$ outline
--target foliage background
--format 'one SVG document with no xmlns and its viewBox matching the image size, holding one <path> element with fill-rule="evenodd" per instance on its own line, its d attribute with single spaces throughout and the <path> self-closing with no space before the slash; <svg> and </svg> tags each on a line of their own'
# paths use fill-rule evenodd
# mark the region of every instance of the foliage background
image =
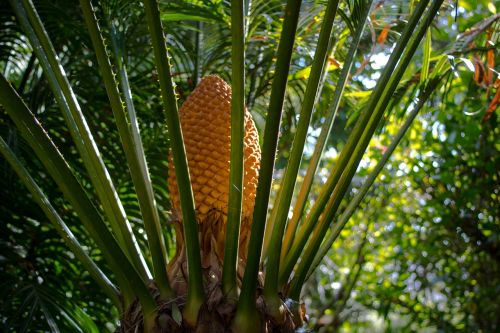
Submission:
<svg viewBox="0 0 500 333">
<path fill-rule="evenodd" d="M 446 3 L 432 32 L 432 57 L 447 53 L 455 65 L 454 70 L 418 118 L 362 206 L 349 223 L 317 271 L 311 276 L 305 297 L 312 328 L 325 332 L 340 328 L 344 331 L 437 331 L 492 332 L 500 328 L 500 245 L 498 107 L 487 121 L 482 121 L 498 87 L 493 85 L 498 73 L 499 22 L 476 37 L 472 44 L 460 45 L 457 36 L 500 9 L 489 1 L 458 1 L 458 9 L 452 1 Z M 57 235 L 5 161 L 0 157 L 0 327 L 2 331 L 70 331 L 113 330 L 119 315 Z M 136 197 L 89 39 L 76 1 L 53 0 L 35 2 L 87 117 L 130 220 L 137 228 L 139 241 L 145 244 Z M 174 245 L 168 221 L 169 207 L 166 183 L 168 141 L 155 83 L 157 76 L 154 66 L 140 3 L 110 0 L 100 3 L 98 14 L 105 29 L 110 49 L 113 40 L 126 62 L 142 136 L 171 256 Z M 229 81 L 230 66 L 229 11 L 227 2 L 215 1 L 162 1 L 162 17 L 167 27 L 175 80 L 181 104 L 202 75 L 218 74 Z M 315 184 L 316 188 L 323 182 L 335 163 L 337 154 L 367 98 L 402 27 L 413 1 L 377 1 L 371 17 L 371 25 L 364 34 L 357 60 Z M 40 68 L 8 4 L 0 3 L 0 68 L 23 96 L 82 180 L 86 179 L 84 169 Z M 246 39 L 247 103 L 262 133 L 273 74 L 273 59 L 281 28 L 282 2 L 274 0 L 252 2 Z M 286 162 L 309 72 L 324 8 L 323 1 L 304 1 L 292 65 L 279 145 L 276 175 L 278 180 Z M 381 155 L 401 123 L 405 111 L 411 108 L 423 57 L 418 51 L 399 91 L 400 97 L 370 146 L 350 189 L 353 194 Z M 22 158 L 71 228 L 88 247 L 93 258 L 99 263 L 100 253 L 86 236 L 75 215 L 0 107 L 0 133 Z M 332 51 L 322 93 L 313 116 L 303 168 L 306 167 L 348 47 L 350 17 L 347 2 L 340 7 L 346 15 L 337 17 L 332 40 Z M 479 60 L 487 68 L 487 39 L 493 43 L 493 80 L 486 82 L 477 77 Z"/>
</svg>

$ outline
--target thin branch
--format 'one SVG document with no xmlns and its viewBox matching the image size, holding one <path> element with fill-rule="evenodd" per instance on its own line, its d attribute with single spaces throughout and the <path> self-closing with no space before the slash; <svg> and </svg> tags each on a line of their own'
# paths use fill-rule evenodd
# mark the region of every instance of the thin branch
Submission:
<svg viewBox="0 0 500 333">
<path fill-rule="evenodd" d="M 119 292 L 116 287 L 100 269 L 85 251 L 71 231 L 51 204 L 47 196 L 30 175 L 29 171 L 24 167 L 4 140 L 0 136 L 0 151 L 11 165 L 14 170 L 32 195 L 33 200 L 38 204 L 54 227 L 70 250 L 80 261 L 97 283 L 112 301 L 115 306 L 119 309 L 121 308 L 119 297 Z"/>
<path fill-rule="evenodd" d="M 338 81 L 335 90 L 330 107 L 330 111 L 328 112 L 315 146 L 313 154 L 309 162 L 308 168 L 299 192 L 291 220 L 287 226 L 284 243 L 281 255 L 283 259 L 286 253 L 290 248 L 295 236 L 299 222 L 302 217 L 303 213 L 312 184 L 315 175 L 323 152 L 325 148 L 327 140 L 330 135 L 340 103 L 344 89 L 347 83 L 348 78 L 367 19 L 369 13 L 371 9 L 372 1 L 366 4 L 358 26 L 356 28 L 356 33 L 352 41 Z"/>
<path fill-rule="evenodd" d="M 73 207 L 92 238 L 96 243 L 114 274 L 125 298 L 125 306 L 132 301 L 135 293 L 145 303 L 154 305 L 154 301 L 140 275 L 135 269 L 107 227 L 101 216 L 72 172 L 69 166 L 48 135 L 14 89 L 1 74 L 0 77 L 0 102 L 14 122 L 20 133 L 33 150 L 57 185 Z"/>
<path fill-rule="evenodd" d="M 243 279 L 241 292 L 235 321 L 239 326 L 239 331 L 252 332 L 252 321 L 256 316 L 256 309 L 255 298 L 264 230 L 266 226 L 266 219 L 277 145 L 282 110 L 291 59 L 301 4 L 301 0 L 288 0 L 286 6 L 282 32 L 277 52 L 276 71 L 272 84 L 269 108 L 264 133 L 264 141 L 259 174 L 259 179 L 253 216 L 253 220 L 250 239 L 248 247 L 248 258 Z"/>
<path fill-rule="evenodd" d="M 307 275 L 307 272 L 335 214 L 354 174 L 372 137 L 397 86 L 409 64 L 413 55 L 417 48 L 427 29 L 431 24 L 441 5 L 444 0 L 434 0 L 427 12 L 418 26 L 415 32 L 410 31 L 406 28 L 405 33 L 411 35 L 408 45 L 401 57 L 397 59 L 397 66 L 380 95 L 380 99 L 375 101 L 375 106 L 373 114 L 365 113 L 370 116 L 363 129 L 359 141 L 353 143 L 354 147 L 352 154 L 348 157 L 349 161 L 335 185 L 332 195 L 329 199 L 321 219 L 315 229 L 310 242 L 297 269 L 297 273 L 291 285 L 291 289 L 290 293 L 294 299 L 298 299 L 300 292 L 300 287 Z M 418 9 L 410 20 L 410 23 L 416 15 L 416 22 L 420 17 Z M 358 125 L 362 121 L 358 121 Z"/>
<path fill-rule="evenodd" d="M 165 36 L 160 18 L 160 14 L 157 0 L 144 0 L 146 18 L 151 36 L 156 64 L 158 72 L 162 99 L 167 122 L 168 133 L 170 140 L 177 184 L 179 189 L 179 196 L 182 213 L 184 237 L 186 245 L 188 266 L 188 299 L 184 311 L 184 318 L 188 324 L 194 326 L 197 321 L 198 311 L 205 297 L 204 293 L 202 277 L 200 248 L 198 236 L 198 227 L 196 219 L 194 199 L 190 181 L 189 172 L 185 149 L 179 117 L 177 103 L 170 70 L 170 65 Z"/>
<path fill-rule="evenodd" d="M 332 203 L 332 195 L 338 187 L 338 183 L 342 176 L 345 178 L 344 171 L 355 172 L 353 160 L 349 169 L 348 165 L 352 158 L 355 151 L 361 146 L 360 141 L 362 136 L 368 134 L 368 130 L 367 125 L 377 110 L 380 112 L 373 118 L 372 123 L 380 119 L 382 107 L 376 108 L 379 103 L 382 95 L 388 95 L 387 88 L 389 82 L 398 82 L 402 74 L 397 81 L 393 74 L 394 69 L 399 62 L 419 20 L 427 5 L 430 0 L 423 0 L 418 5 L 410 19 L 393 51 L 371 96 L 365 111 L 357 122 L 345 146 L 342 150 L 338 161 L 335 166 L 335 170 L 331 174 L 306 218 L 302 226 L 297 234 L 298 236 L 291 246 L 289 254 L 286 256 L 284 265 L 280 274 L 280 280 L 283 284 L 288 280 L 295 264 L 296 264 L 321 214 L 328 211 L 334 207 L 331 205 L 325 210 L 326 203 Z M 343 196 L 338 191 L 335 196 L 337 201 Z M 335 202 L 335 204 L 340 204 L 340 202 Z M 386 102 L 383 106 L 387 106 Z"/>
<path fill-rule="evenodd" d="M 277 309 L 279 305 L 279 298 L 278 293 L 279 285 L 278 280 L 279 276 L 280 258 L 282 243 L 282 239 L 287 220 L 296 180 L 302 157 L 306 138 L 312 114 L 316 100 L 319 85 L 328 52 L 328 46 L 339 1 L 337 0 L 330 0 L 325 10 L 325 15 L 318 42 L 300 114 L 300 118 L 298 126 L 293 142 L 290 156 L 277 200 L 277 205 L 272 209 L 276 211 L 276 219 L 272 231 L 271 241 L 269 246 L 267 267 L 264 290 L 264 293 L 269 306 Z"/>
<path fill-rule="evenodd" d="M 81 0 L 80 4 L 87 27 L 93 44 L 101 74 L 103 78 L 110 103 L 116 122 L 132 179 L 136 190 L 153 264 L 154 278 L 162 297 L 168 298 L 174 295 L 170 287 L 166 270 L 167 257 L 165 244 L 159 218 L 150 177 L 145 158 L 144 151 L 136 120 L 134 109 L 125 69 L 121 61 L 120 54 L 116 54 L 122 87 L 125 86 L 124 92 L 127 99 L 127 109 L 130 117 L 128 117 L 122 101 L 115 77 L 100 30 L 91 1 Z"/>
<path fill-rule="evenodd" d="M 23 4 L 17 1 L 11 0 L 11 4 L 27 36 L 48 79 L 49 84 L 60 107 L 73 139 L 94 187 L 101 202 L 105 213 L 115 234 L 121 246 L 142 276 L 146 281 L 150 275 L 134 236 L 130 231 L 131 227 L 110 176 L 84 116 L 64 70 L 56 54 L 55 50 L 31 0 L 22 0 Z"/>
<path fill-rule="evenodd" d="M 237 272 L 238 250 L 241 219 L 243 189 L 244 147 L 245 127 L 244 129 L 245 97 L 245 74 L 244 27 L 244 0 L 231 0 L 232 64 L 232 81 L 231 118 L 231 141 L 229 187 L 228 210 L 228 219 L 226 227 L 226 233 L 222 282 L 223 292 L 233 299 L 237 299 L 236 270 Z"/>
</svg>

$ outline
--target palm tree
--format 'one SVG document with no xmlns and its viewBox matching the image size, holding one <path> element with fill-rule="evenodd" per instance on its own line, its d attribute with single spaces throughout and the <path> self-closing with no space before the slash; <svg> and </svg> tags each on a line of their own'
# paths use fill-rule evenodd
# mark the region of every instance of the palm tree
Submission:
<svg viewBox="0 0 500 333">
<path fill-rule="evenodd" d="M 280 1 L 231 1 L 230 6 L 222 2 L 189 2 L 161 4 L 146 0 L 139 6 L 126 2 L 107 2 L 96 9 L 90 1 L 80 0 L 80 12 L 67 14 L 84 17 L 65 33 L 54 33 L 65 27 L 45 25 L 40 17 L 62 14 L 45 2 L 36 8 L 30 0 L 9 1 L 16 18 L 5 14 L 5 64 L 23 68 L 23 72 L 5 68 L 0 79 L 0 104 L 11 119 L 1 121 L 12 129 L 12 123 L 30 148 L 17 149 L 2 133 L 0 150 L 68 247 L 120 313 L 120 331 L 136 329 L 146 332 L 179 331 L 291 332 L 304 325 L 305 311 L 299 300 L 303 285 L 353 213 L 407 129 L 450 67 L 444 55 L 430 65 L 430 27 L 444 0 L 423 0 L 406 9 L 408 16 L 376 86 L 360 105 L 359 113 L 331 173 L 318 193 L 311 193 L 311 186 L 330 134 L 359 49 L 369 17 L 379 8 L 367 0 L 311 2 L 288 0 L 284 8 Z M 196 193 L 204 191 L 191 163 L 199 151 L 191 147 L 194 138 L 187 125 L 190 109 L 178 112 L 178 100 L 211 111 L 200 99 L 186 97 L 204 75 L 215 72 L 230 83 L 233 91 L 225 99 L 230 120 L 225 124 L 229 161 L 220 168 L 228 173 L 222 206 L 209 207 L 223 224 L 216 238 L 206 226 L 215 220 L 207 218 Z M 392 106 L 410 85 L 417 87 L 418 99 L 405 123 L 375 169 L 338 219 L 337 213 L 371 138 Z M 247 139 L 253 123 L 244 105 L 250 108 L 262 135 L 260 169 L 254 183 L 247 182 L 248 146 L 257 145 L 257 135 Z M 296 186 L 311 120 L 323 123 L 300 187 Z M 419 79 L 399 85 L 419 44 L 426 34 L 425 55 Z M 54 181 L 61 193 L 47 195 L 47 179 L 28 170 L 21 151 L 33 151 L 38 159 L 34 164 Z M 342 49 L 343 64 L 333 89 L 325 89 L 333 49 Z M 286 165 L 276 192 L 272 187 L 280 126 L 283 134 L 279 149 L 287 152 Z M 177 250 L 174 261 L 166 265 L 173 252 L 170 230 L 162 225 L 168 199 L 175 218 Z M 78 96 L 85 90 L 104 95 L 93 90 L 103 82 L 108 100 L 101 104 Z M 85 228 L 84 245 L 73 235 L 76 229 L 65 221 L 76 217 Z M 205 269 L 205 259 L 217 251 L 218 273 Z M 142 48 L 149 41 L 155 51 L 131 55 L 130 51 Z M 168 132 L 158 126 L 162 121 L 155 110 L 163 110 Z M 174 270 L 183 270 L 183 283 L 176 284 Z M 212 99 L 220 98 L 221 92 L 208 85 Z M 170 193 L 165 189 L 167 166 L 170 171 Z M 314 106 L 326 101 L 327 106 L 319 115 Z M 52 95 L 60 109 L 64 123 L 52 104 Z M 215 238 L 215 245 L 203 246 L 205 238 Z M 88 248 L 98 249 L 98 259 L 87 252 Z M 247 196 L 249 186 L 256 186 L 256 191 Z M 44 78 L 34 68 L 42 67 Z"/>
</svg>

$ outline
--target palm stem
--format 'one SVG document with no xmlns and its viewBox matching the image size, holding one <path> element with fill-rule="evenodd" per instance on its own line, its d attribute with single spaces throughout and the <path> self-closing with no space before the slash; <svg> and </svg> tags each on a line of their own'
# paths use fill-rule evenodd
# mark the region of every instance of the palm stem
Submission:
<svg viewBox="0 0 500 333">
<path fill-rule="evenodd" d="M 315 147 L 313 154 L 309 162 L 308 168 L 299 192 L 293 214 L 291 219 L 287 226 L 284 242 L 281 255 L 282 259 L 284 258 L 286 253 L 289 249 L 295 237 L 298 225 L 303 213 L 312 184 L 315 175 L 323 152 L 325 148 L 327 140 L 330 135 L 336 116 L 343 92 L 348 80 L 348 78 L 364 28 L 373 1 L 369 1 L 365 3 L 363 12 L 356 28 L 356 33 L 352 41 L 338 81 L 336 87 L 332 100 L 329 113 L 328 112 L 317 141 Z"/>
<path fill-rule="evenodd" d="M 119 242 L 136 268 L 141 274 L 145 281 L 150 275 L 134 236 L 130 231 L 131 227 L 107 169 L 104 163 L 75 95 L 72 90 L 63 68 L 58 59 L 54 48 L 33 5 L 31 0 L 23 0 L 23 5 L 16 1 L 11 0 L 11 3 L 22 26 L 28 37 L 44 71 L 48 78 L 50 85 L 63 114 L 71 134 L 99 198 L 102 204 L 104 211 Z"/>
<path fill-rule="evenodd" d="M 183 220 L 184 237 L 186 245 L 188 266 L 188 299 L 184 311 L 184 319 L 191 325 L 195 326 L 199 309 L 205 297 L 203 287 L 200 248 L 198 236 L 198 228 L 196 219 L 193 194 L 190 181 L 189 172 L 185 149 L 179 117 L 177 103 L 170 71 L 170 66 L 165 37 L 162 26 L 157 0 L 144 0 L 146 17 L 150 32 L 154 51 L 156 65 L 158 70 L 161 93 L 166 118 L 177 182 L 179 190 L 179 196 Z"/>
<path fill-rule="evenodd" d="M 288 0 L 285 10 L 285 16 L 283 24 L 283 30 L 277 51 L 276 72 L 272 84 L 268 113 L 264 133 L 264 142 L 261 160 L 261 166 L 253 216 L 251 234 L 248 249 L 248 258 L 242 284 L 242 289 L 238 305 L 237 318 L 250 318 L 249 312 L 255 313 L 255 297 L 264 230 L 266 225 L 266 218 L 277 146 L 281 116 L 293 48 L 301 4 L 301 0 Z M 241 330 L 249 330 L 249 326 L 241 325 Z"/>
<path fill-rule="evenodd" d="M 75 210 L 90 235 L 102 252 L 105 259 L 114 273 L 122 292 L 127 300 L 133 300 L 133 294 L 137 295 L 146 305 L 155 304 L 141 276 L 136 270 L 116 240 L 108 229 L 100 214 L 90 200 L 85 191 L 72 172 L 69 166 L 48 135 L 17 93 L 2 75 L 0 75 L 0 102 L 14 122 L 20 133 L 29 144 L 59 188 Z"/>
<path fill-rule="evenodd" d="M 48 198 L 16 156 L 1 136 L 0 139 L 0 151 L 11 165 L 14 170 L 32 195 L 33 200 L 38 204 L 68 247 L 94 279 L 119 310 L 121 307 L 119 296 L 119 292 L 116 287 L 100 269 L 84 250 L 74 235 L 51 204 Z"/>
<path fill-rule="evenodd" d="M 369 120 L 374 111 L 376 106 L 390 79 L 394 69 L 401 58 L 401 56 L 421 16 L 430 0 L 423 0 L 418 5 L 410 19 L 392 53 L 371 96 L 365 111 L 357 122 L 345 146 L 342 150 L 334 171 L 329 177 L 327 181 L 297 234 L 298 236 L 292 244 L 280 272 L 280 284 L 286 283 L 313 230 L 315 225 L 323 211 L 336 186 L 357 146 Z"/>
<path fill-rule="evenodd" d="M 328 238 L 324 240 L 309 269 L 308 277 L 319 264 L 333 244 L 345 225 L 352 216 L 364 198 L 396 148 L 417 115 L 423 107 L 432 93 L 438 86 L 440 79 L 437 79 L 430 82 L 421 93 L 417 103 L 406 119 L 381 158 L 377 164 L 356 194 L 352 199 L 336 223 L 333 224 Z"/>
<path fill-rule="evenodd" d="M 405 50 L 394 72 L 388 82 L 388 87 L 384 90 L 378 103 L 366 126 L 358 143 L 328 202 L 322 217 L 315 229 L 311 240 L 302 257 L 302 259 L 296 271 L 296 275 L 291 283 L 290 296 L 295 299 L 299 299 L 301 287 L 305 280 L 309 268 L 328 229 L 329 224 L 333 219 L 343 197 L 365 151 L 389 102 L 392 95 L 395 90 L 423 36 L 437 13 L 443 1 L 444 0 L 434 0 L 415 32 L 413 33 L 408 46 Z"/>
<path fill-rule="evenodd" d="M 104 43 L 92 4 L 86 0 L 81 0 L 80 4 L 83 14 L 94 48 L 111 106 L 116 122 L 132 179 L 135 186 L 150 250 L 153 262 L 154 278 L 162 297 L 167 298 L 173 295 L 170 287 L 166 270 L 166 264 L 167 260 L 165 243 L 164 241 L 152 186 L 146 163 L 144 151 L 137 124 L 135 120 L 135 111 L 126 79 L 126 73 L 119 54 L 116 55 L 121 81 L 125 86 L 124 94 L 127 98 L 127 108 L 133 119 L 128 117 L 122 101 L 118 87 Z"/>
<path fill-rule="evenodd" d="M 267 268 L 265 281 L 264 292 L 268 306 L 275 306 L 279 304 L 278 289 L 278 281 L 282 240 L 298 171 L 303 154 L 303 150 L 312 113 L 316 99 L 319 85 L 328 51 L 328 46 L 335 16 L 339 1 L 337 0 L 330 0 L 325 11 L 325 15 L 321 30 L 303 103 L 300 114 L 300 118 L 297 130 L 293 142 L 289 160 L 282 183 L 281 196 L 278 201 L 278 205 L 272 209 L 276 209 L 276 220 L 274 223 L 268 254 Z M 274 309 L 270 309 L 272 314 Z"/>
<path fill-rule="evenodd" d="M 329 74 L 328 67 L 328 58 L 333 54 L 337 44 L 337 39 L 335 35 L 336 34 L 332 34 L 329 41 L 327 55 L 325 58 L 324 69 L 322 74 L 318 85 L 316 99 L 314 103 L 315 104 L 317 103 L 322 93 L 324 86 Z M 268 223 L 266 227 L 266 231 L 264 235 L 264 241 L 262 253 L 262 257 L 266 259 L 268 251 L 270 242 L 271 244 L 272 233 L 276 219 L 276 209 L 271 212 L 273 213 L 268 219 Z M 283 253 L 287 251 L 283 245 L 281 251 L 280 262 L 283 258 Z M 287 222 L 285 230 L 285 237 L 290 227 L 290 222 Z M 274 206 L 279 205 L 278 200 L 275 200 Z M 278 192 L 278 198 L 279 200 L 281 187 Z"/>
<path fill-rule="evenodd" d="M 244 153 L 243 155 L 245 130 L 244 126 L 245 98 L 245 89 L 244 85 L 245 75 L 244 61 L 245 57 L 244 48 L 244 5 L 243 0 L 231 0 L 232 61 L 232 77 L 231 124 L 230 177 L 229 187 L 228 210 L 228 219 L 226 229 L 226 234 L 224 256 L 224 262 L 222 280 L 223 292 L 230 297 L 236 299 L 237 297 L 236 282 L 236 276 L 238 256 L 238 249 L 241 218 L 243 186 L 243 169 Z"/>
</svg>

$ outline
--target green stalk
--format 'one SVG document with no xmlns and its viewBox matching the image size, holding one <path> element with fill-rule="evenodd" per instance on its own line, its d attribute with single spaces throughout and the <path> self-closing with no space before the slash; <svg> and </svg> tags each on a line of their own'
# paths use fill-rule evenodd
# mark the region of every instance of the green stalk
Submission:
<svg viewBox="0 0 500 333">
<path fill-rule="evenodd" d="M 201 74 L 202 70 L 200 61 L 202 56 L 202 51 L 203 35 L 202 31 L 203 27 L 203 22 L 198 21 L 196 22 L 195 43 L 195 47 L 193 65 L 193 77 L 192 79 L 195 86 L 198 84 L 201 78 Z"/>
<path fill-rule="evenodd" d="M 399 61 L 407 44 L 410 39 L 417 24 L 429 1 L 430 0 L 422 0 L 410 18 L 382 73 L 377 85 L 372 93 L 366 109 L 357 122 L 345 146 L 341 152 L 334 171 L 329 177 L 298 233 L 285 259 L 284 265 L 280 269 L 280 283 L 285 284 L 288 280 L 290 274 L 313 230 L 315 225 L 323 211 L 349 161 L 355 150 L 370 118 L 373 113 L 380 98 L 388 84 L 394 69 Z"/>
<path fill-rule="evenodd" d="M 368 192 L 370 188 L 382 170 L 403 137 L 411 125 L 416 116 L 423 107 L 432 93 L 437 88 L 440 78 L 429 83 L 421 95 L 415 107 L 410 113 L 405 121 L 393 139 L 391 143 L 375 167 L 354 197 L 353 197 L 337 222 L 332 225 L 331 231 L 327 239 L 325 239 L 314 259 L 309 271 L 308 277 L 318 265 L 329 250 L 347 222 L 348 222 Z M 326 221 L 329 224 L 333 221 Z"/>
<path fill-rule="evenodd" d="M 243 279 L 241 292 L 238 305 L 238 309 L 235 322 L 242 324 L 238 326 L 238 332 L 251 331 L 252 318 L 256 318 L 256 311 L 255 298 L 264 230 L 266 225 L 266 218 L 277 146 L 281 116 L 291 58 L 300 10 L 301 0 L 288 0 L 286 6 L 282 32 L 277 52 L 276 71 L 272 84 L 269 108 L 264 133 L 264 142 L 261 160 L 261 165 L 255 203 L 251 233 L 248 249 L 248 258 Z"/>
<path fill-rule="evenodd" d="M 430 25 L 434 17 L 442 4 L 443 0 L 434 0 L 412 37 L 409 44 L 388 83 L 388 88 L 383 93 L 357 145 L 325 209 L 321 220 L 316 227 L 311 240 L 302 257 L 302 259 L 297 268 L 295 276 L 291 284 L 290 295 L 293 299 L 298 299 L 309 268 L 328 229 L 329 223 L 327 223 L 332 221 L 335 214 L 366 149 L 389 102 L 392 95 L 395 90 L 423 36 Z"/>
<path fill-rule="evenodd" d="M 22 136 L 31 147 L 59 188 L 75 210 L 90 235 L 102 252 L 105 259 L 114 273 L 125 299 L 125 307 L 133 300 L 133 295 L 136 294 L 146 306 L 154 305 L 154 301 L 150 294 L 141 276 L 136 270 L 120 247 L 118 243 L 107 227 L 101 216 L 86 194 L 83 188 L 71 171 L 71 169 L 45 131 L 14 89 L 1 74 L 0 77 L 0 102 L 14 122 Z"/>
<path fill-rule="evenodd" d="M 195 213 L 194 201 L 185 149 L 179 117 L 177 103 L 170 71 L 170 66 L 165 37 L 163 30 L 157 0 L 144 0 L 146 17 L 150 32 L 154 51 L 156 65 L 158 70 L 163 106 L 165 111 L 177 183 L 179 190 L 179 196 L 183 219 L 184 237 L 187 251 L 188 271 L 189 278 L 188 283 L 188 300 L 183 312 L 184 318 L 188 324 L 194 326 L 196 323 L 199 309 L 205 298 L 203 287 L 201 264 L 200 247 L 198 237 L 198 228 Z"/>
<path fill-rule="evenodd" d="M 432 38 L 431 29 L 430 26 L 427 30 L 426 34 L 424 47 L 423 54 L 422 70 L 421 71 L 420 82 L 422 83 L 426 81 L 429 75 L 430 63 L 432 48 Z"/>
<path fill-rule="evenodd" d="M 145 155 L 135 115 L 135 111 L 125 69 L 121 60 L 120 53 L 116 55 L 122 85 L 127 102 L 128 117 L 122 101 L 113 70 L 107 53 L 94 10 L 90 1 L 81 0 L 80 4 L 87 27 L 95 50 L 98 63 L 105 85 L 117 126 L 134 185 L 136 190 L 153 263 L 154 278 L 163 299 L 174 296 L 169 284 L 166 268 L 167 258 L 165 244 L 148 169 L 146 164 Z M 112 41 L 116 41 L 113 37 Z"/>
<path fill-rule="evenodd" d="M 327 56 L 325 57 L 324 68 L 318 85 L 316 98 L 314 104 L 315 105 L 318 101 L 321 95 L 326 81 L 329 73 L 327 69 L 328 67 L 328 60 L 329 56 L 333 54 L 337 44 L 337 39 L 333 33 L 330 37 L 328 47 Z M 266 227 L 266 231 L 264 235 L 264 241 L 262 253 L 262 257 L 266 258 L 271 241 L 272 231 L 274 228 L 274 223 L 276 219 L 276 211 L 273 211 L 271 216 L 269 216 L 268 220 L 269 222 Z M 285 248 L 282 246 L 281 253 L 285 252 Z M 279 205 L 277 199 L 274 204 L 275 206 Z M 280 195 L 281 187 L 278 191 L 278 198 Z M 288 222 L 285 229 L 288 230 Z M 283 255 L 281 255 L 280 260 L 283 259 Z"/>
<path fill-rule="evenodd" d="M 277 205 L 272 209 L 276 209 L 276 217 L 269 246 L 264 292 L 267 304 L 272 314 L 278 314 L 280 302 L 278 291 L 278 281 L 282 240 L 298 171 L 302 157 L 305 142 L 313 109 L 318 92 L 318 88 L 324 67 L 328 51 L 328 46 L 335 16 L 339 1 L 337 0 L 329 0 L 326 10 L 310 75 L 307 86 L 303 103 L 300 114 L 300 118 L 296 134 L 294 138 L 288 163 L 282 183 L 281 196 Z"/>
<path fill-rule="evenodd" d="M 348 78 L 364 28 L 371 7 L 372 1 L 365 4 L 365 7 L 356 29 L 356 33 L 352 41 L 334 93 L 332 102 L 319 136 L 305 176 L 298 195 L 296 204 L 294 208 L 293 215 L 287 226 L 284 242 L 280 258 L 284 258 L 294 239 L 298 224 L 302 216 L 312 184 L 315 175 L 328 138 L 331 132 L 342 96 L 344 90 L 347 83 Z"/>
<path fill-rule="evenodd" d="M 115 306 L 119 309 L 122 307 L 118 296 L 119 292 L 117 288 L 99 268 L 95 263 L 88 255 L 52 205 L 47 197 L 15 155 L 5 141 L 0 136 L 0 151 L 11 165 L 14 170 L 32 195 L 33 199 L 40 207 L 68 247 L 87 270 L 91 276 L 112 301 Z"/>
<path fill-rule="evenodd" d="M 10 1 L 22 26 L 28 37 L 44 71 L 48 78 L 50 86 L 61 109 L 73 139 L 80 154 L 105 212 L 121 246 L 142 276 L 145 281 L 150 275 L 133 234 L 128 230 L 132 230 L 120 200 L 86 121 L 75 95 L 72 90 L 63 68 L 58 60 L 56 53 L 31 0 L 23 0 L 23 5 L 16 1 Z"/>
<path fill-rule="evenodd" d="M 237 300 L 237 273 L 238 250 L 241 219 L 243 184 L 244 139 L 245 133 L 244 123 L 245 101 L 245 89 L 244 84 L 245 76 L 244 59 L 245 61 L 244 42 L 244 25 L 243 0 L 231 0 L 232 63 L 232 88 L 231 111 L 231 140 L 230 163 L 230 176 L 228 207 L 228 219 L 226 228 L 226 232 L 223 273 L 222 278 L 222 283 L 223 291 L 228 297 Z"/>
</svg>

